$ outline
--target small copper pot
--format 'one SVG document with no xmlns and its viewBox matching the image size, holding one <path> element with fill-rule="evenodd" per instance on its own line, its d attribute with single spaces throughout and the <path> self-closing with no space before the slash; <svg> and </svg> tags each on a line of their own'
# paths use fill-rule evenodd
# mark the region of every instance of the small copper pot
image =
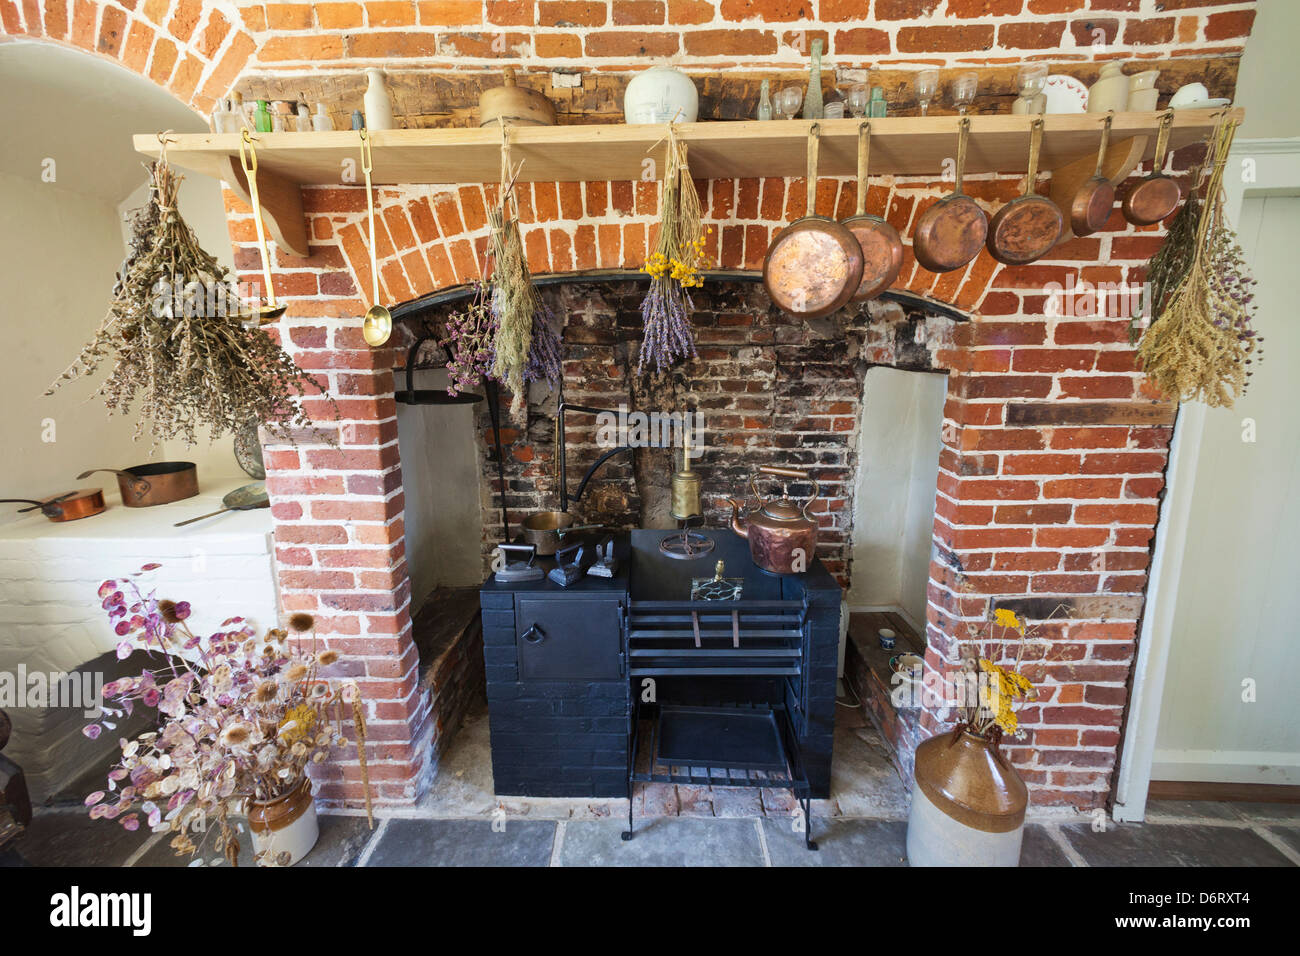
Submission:
<svg viewBox="0 0 1300 956">
<path fill-rule="evenodd" d="M 97 472 L 110 472 L 116 475 L 122 502 L 127 507 L 148 507 L 185 499 L 198 495 L 197 470 L 194 462 L 154 462 L 123 469 L 92 469 L 78 475 L 78 480 L 82 480 Z"/>
<path fill-rule="evenodd" d="M 1095 173 L 1079 187 L 1072 201 L 1070 219 L 1072 230 L 1075 236 L 1087 236 L 1102 228 L 1108 220 L 1114 205 L 1115 188 L 1103 171 L 1109 142 L 1113 111 L 1106 115 L 1103 125 Z"/>
<path fill-rule="evenodd" d="M 106 508 L 102 490 L 98 488 L 86 488 L 61 493 L 40 500 L 28 499 L 0 499 L 0 503 L 23 503 L 31 506 L 19 510 L 20 513 L 40 510 L 50 520 L 54 522 L 72 521 L 102 513 Z"/>
<path fill-rule="evenodd" d="M 1031 142 L 1025 192 L 999 209 L 990 223 L 986 246 L 993 258 L 1004 264 L 1019 265 L 1030 263 L 1047 253 L 1059 239 L 1063 225 L 1063 216 L 1058 206 L 1051 200 L 1034 192 L 1038 168 L 1042 133 L 1044 122 L 1040 116 L 1031 123 Z"/>
<path fill-rule="evenodd" d="M 854 215 L 841 221 L 859 242 L 863 260 L 862 279 L 852 297 L 855 302 L 873 299 L 892 285 L 898 277 L 903 262 L 903 244 L 895 227 L 879 216 L 866 214 L 870 129 L 870 122 L 862 122 L 859 134 L 856 207 Z"/>
<path fill-rule="evenodd" d="M 914 255 L 922 267 L 933 272 L 949 272 L 965 266 L 977 256 L 987 237 L 988 221 L 986 214 L 973 199 L 962 193 L 962 183 L 970 125 L 969 117 L 961 117 L 959 125 L 959 142 L 956 166 L 956 183 L 953 193 L 928 208 L 919 219 L 913 238 Z"/>
<path fill-rule="evenodd" d="M 1173 110 L 1166 110 L 1162 117 L 1157 139 L 1152 172 L 1129 190 L 1122 203 L 1122 211 L 1128 221 L 1137 225 L 1151 225 L 1168 217 L 1177 207 L 1181 197 L 1179 185 L 1175 180 L 1163 173 L 1169 133 L 1173 118 Z"/>
</svg>

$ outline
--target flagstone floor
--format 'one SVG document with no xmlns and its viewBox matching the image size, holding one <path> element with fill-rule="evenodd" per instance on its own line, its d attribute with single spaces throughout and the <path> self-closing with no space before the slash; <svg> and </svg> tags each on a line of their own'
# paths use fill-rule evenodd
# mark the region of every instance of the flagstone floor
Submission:
<svg viewBox="0 0 1300 956">
<path fill-rule="evenodd" d="M 319 842 L 302 866 L 904 866 L 908 790 L 889 763 L 883 742 L 857 709 L 844 706 L 837 721 L 832 797 L 813 804 L 813 835 L 821 849 L 808 852 L 788 793 L 653 785 L 637 793 L 635 839 L 624 843 L 627 801 L 496 798 L 492 791 L 486 714 L 481 709 L 470 716 L 442 761 L 432 791 L 418 805 L 383 816 L 371 832 L 363 815 L 321 813 Z M 1300 804 L 1153 802 L 1143 824 L 1108 824 L 1099 833 L 1083 815 L 1035 815 L 1026 827 L 1021 866 L 1300 866 Z M 0 853 L 0 866 L 185 866 L 191 860 L 174 857 L 164 837 L 130 832 L 104 821 L 90 821 L 71 788 L 65 801 L 39 810 L 28 832 Z M 246 837 L 241 859 L 251 860 Z"/>
</svg>

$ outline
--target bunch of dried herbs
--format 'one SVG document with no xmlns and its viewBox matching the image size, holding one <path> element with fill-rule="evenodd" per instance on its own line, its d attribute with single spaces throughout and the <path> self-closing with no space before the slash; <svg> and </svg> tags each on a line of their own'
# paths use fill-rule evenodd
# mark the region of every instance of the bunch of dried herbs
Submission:
<svg viewBox="0 0 1300 956">
<path fill-rule="evenodd" d="M 535 318 L 542 305 L 530 274 L 517 223 L 514 218 L 507 216 L 504 200 L 502 206 L 493 208 L 488 212 L 494 268 L 491 279 L 491 310 L 496 322 L 492 376 L 512 392 L 510 411 L 515 418 L 524 415 L 526 396 L 524 375 L 531 351 Z"/>
<path fill-rule="evenodd" d="M 47 396 L 67 382 L 94 374 L 102 364 L 112 363 L 112 371 L 97 390 L 111 412 L 127 414 L 135 404 L 141 416 L 134 433 L 138 440 L 147 430 L 155 443 L 176 438 L 194 445 L 203 427 L 213 439 L 256 422 L 283 434 L 292 426 L 311 424 L 297 402 L 302 394 L 320 389 L 267 334 L 244 323 L 236 284 L 227 270 L 202 248 L 176 207 L 180 178 L 163 159 L 151 165 L 150 202 L 132 216 L 130 251 L 115 284 L 107 316 L 73 363 L 46 389 Z"/>
<path fill-rule="evenodd" d="M 651 276 L 650 289 L 642 303 L 644 331 L 637 368 L 638 375 L 651 371 L 658 375 L 677 362 L 697 355 L 690 319 L 693 306 L 688 290 L 702 285 L 700 270 L 709 266 L 703 251 L 705 239 L 700 202 L 687 162 L 686 145 L 680 142 L 670 125 L 666 172 L 663 182 L 659 227 L 654 249 L 643 270 Z"/>
<path fill-rule="evenodd" d="M 1213 407 L 1232 407 L 1236 398 L 1245 392 L 1252 364 L 1262 357 L 1262 341 L 1252 326 L 1255 281 L 1244 262 L 1244 256 L 1225 215 L 1222 179 L 1237 123 L 1224 119 L 1215 132 L 1210 153 L 1211 170 L 1197 211 L 1187 214 L 1177 243 L 1163 260 L 1154 257 L 1151 300 L 1155 319 L 1137 346 L 1148 379 L 1166 395 L 1183 400 L 1200 400 Z M 1195 225 L 1194 243 L 1188 249 L 1183 232 Z"/>
</svg>

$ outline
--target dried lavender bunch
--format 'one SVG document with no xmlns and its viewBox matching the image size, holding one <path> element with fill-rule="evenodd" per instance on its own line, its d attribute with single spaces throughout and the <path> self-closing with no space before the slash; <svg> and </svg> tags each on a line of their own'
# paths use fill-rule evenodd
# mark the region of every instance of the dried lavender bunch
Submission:
<svg viewBox="0 0 1300 956">
<path fill-rule="evenodd" d="M 1149 310 L 1139 310 L 1130 318 L 1129 335 L 1130 344 L 1135 344 L 1142 335 L 1144 314 L 1155 318 L 1162 313 L 1170 295 L 1190 270 L 1197 246 L 1197 240 L 1204 204 L 1199 191 L 1204 166 L 1193 173 L 1192 186 L 1186 199 L 1172 221 L 1162 245 L 1149 262 L 1146 276 Z"/>
<path fill-rule="evenodd" d="M 639 354 L 637 373 L 641 375 L 647 366 L 653 366 L 654 373 L 659 374 L 680 360 L 698 356 L 689 319 L 694 307 L 688 294 L 678 283 L 662 278 L 653 278 L 649 292 L 643 301 L 641 310 L 644 322 L 644 336 Z"/>
<path fill-rule="evenodd" d="M 496 333 L 496 322 L 487 301 L 485 286 L 479 283 L 469 303 L 463 310 L 451 313 L 446 322 L 447 339 L 443 343 L 449 355 L 447 368 L 449 376 L 448 394 L 453 396 L 476 387 L 489 375 L 493 361 L 493 340 Z"/>
<path fill-rule="evenodd" d="M 48 396 L 66 382 L 95 373 L 106 360 L 114 364 L 108 377 L 96 391 L 111 412 L 128 413 L 136 402 L 140 415 L 135 431 L 137 440 L 148 430 L 155 443 L 176 438 L 195 445 L 200 427 L 206 427 L 213 439 L 256 422 L 283 434 L 290 426 L 311 424 L 297 400 L 304 393 L 320 389 L 266 333 L 243 325 L 229 272 L 202 248 L 176 207 L 180 178 L 162 160 L 151 165 L 150 204 L 132 217 L 131 251 L 116 282 L 107 316 L 73 363 L 45 391 Z"/>
<path fill-rule="evenodd" d="M 689 320 L 693 306 L 688 290 L 703 284 L 699 271 L 709 265 L 703 251 L 705 239 L 700 202 L 687 164 L 685 144 L 679 142 L 670 125 L 667 168 L 663 183 L 659 228 L 654 249 L 643 269 L 651 276 L 650 289 L 642 303 L 644 334 L 638 359 L 637 374 L 644 374 L 650 366 L 657 375 L 678 361 L 696 357 L 697 353 Z"/>
<path fill-rule="evenodd" d="M 545 382 L 552 392 L 558 389 L 564 377 L 564 369 L 561 363 L 563 348 L 554 327 L 557 321 L 550 307 L 543 301 L 537 311 L 533 313 L 533 341 L 528 350 L 528 363 L 524 368 L 524 382 Z"/>
</svg>

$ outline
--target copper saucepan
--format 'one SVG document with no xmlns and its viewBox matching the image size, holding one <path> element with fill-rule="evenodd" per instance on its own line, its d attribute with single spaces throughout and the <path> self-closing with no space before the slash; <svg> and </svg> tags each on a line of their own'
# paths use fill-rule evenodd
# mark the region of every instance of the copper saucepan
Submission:
<svg viewBox="0 0 1300 956">
<path fill-rule="evenodd" d="M 781 308 L 792 315 L 811 318 L 827 315 L 845 306 L 860 286 L 863 269 L 863 251 L 853 233 L 838 221 L 815 214 L 817 167 L 820 126 L 813 122 L 808 133 L 806 215 L 783 229 L 770 244 L 764 264 L 763 279 L 770 298 Z"/>
<path fill-rule="evenodd" d="M 1162 114 L 1151 174 L 1140 181 L 1128 192 L 1121 206 L 1124 215 L 1129 222 L 1138 225 L 1150 225 L 1165 219 L 1177 208 L 1181 195 L 1178 182 L 1163 173 L 1170 129 L 1173 119 L 1173 110 L 1169 109 Z"/>
<path fill-rule="evenodd" d="M 988 217 L 974 200 L 961 192 L 971 118 L 962 116 L 959 122 L 959 141 L 956 165 L 956 181 L 953 193 L 928 208 L 919 219 L 913 238 L 913 251 L 918 262 L 926 269 L 933 272 L 948 272 L 963 267 L 977 256 L 986 239 L 988 228 Z"/>
<path fill-rule="evenodd" d="M 127 507 L 146 507 L 169 503 L 198 495 L 197 471 L 194 462 L 153 462 L 122 469 L 91 469 L 78 475 L 78 480 L 83 480 L 95 472 L 110 472 L 116 475 L 123 504 Z"/>
<path fill-rule="evenodd" d="M 1064 218 L 1060 209 L 1053 201 L 1035 192 L 1044 120 L 1040 117 L 1032 121 L 1029 161 L 1024 193 L 999 209 L 990 223 L 987 241 L 988 252 L 999 262 L 1011 265 L 1021 265 L 1035 261 L 1049 251 L 1059 239 L 1063 226 Z"/>
<path fill-rule="evenodd" d="M 31 506 L 18 510 L 21 514 L 39 509 L 52 522 L 72 521 L 102 513 L 106 508 L 102 490 L 98 488 L 84 488 L 58 494 L 40 500 L 26 499 L 0 499 L 0 503 L 23 503 Z"/>
<path fill-rule="evenodd" d="M 542 511 L 530 515 L 522 521 L 523 534 L 525 542 L 535 546 L 535 554 L 539 556 L 550 556 L 556 553 L 562 536 L 578 531 L 603 527 L 598 524 L 574 525 L 575 517 L 568 512 L 558 511 Z"/>
<path fill-rule="evenodd" d="M 903 259 L 903 244 L 895 227 L 879 216 L 866 214 L 867 183 L 870 142 L 870 122 L 862 122 L 859 132 L 856 209 L 855 214 L 841 222 L 857 239 L 862 252 L 863 266 L 861 282 L 852 297 L 856 302 L 872 299 L 891 286 L 898 277 Z"/>
<path fill-rule="evenodd" d="M 1107 112 L 1103 124 L 1095 173 L 1079 187 L 1071 203 L 1071 228 L 1075 236 L 1084 236 L 1092 234 L 1104 226 L 1114 206 L 1115 190 L 1113 185 L 1104 173 L 1104 167 L 1114 112 Z"/>
</svg>

